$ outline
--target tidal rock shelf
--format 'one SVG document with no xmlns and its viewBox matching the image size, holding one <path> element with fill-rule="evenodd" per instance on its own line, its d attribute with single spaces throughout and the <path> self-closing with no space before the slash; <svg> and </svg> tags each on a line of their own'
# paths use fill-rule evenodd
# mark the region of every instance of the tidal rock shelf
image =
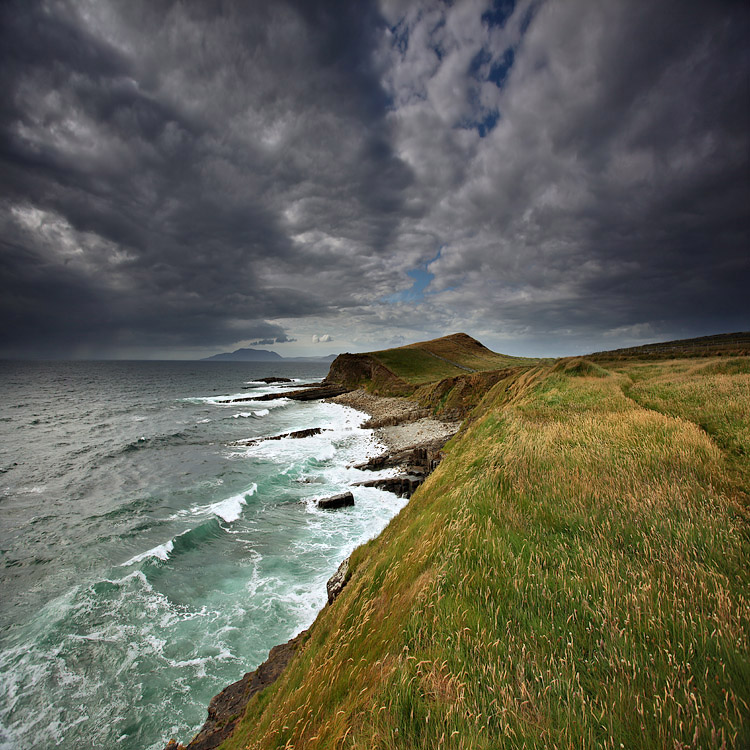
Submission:
<svg viewBox="0 0 750 750">
<path fill-rule="evenodd" d="M 232 442 L 231 445 L 252 446 L 267 441 L 271 441 L 285 439 L 300 439 L 316 435 L 323 432 L 323 428 L 310 428 L 272 436 L 240 440 Z"/>
<path fill-rule="evenodd" d="M 239 403 L 251 401 L 269 401 L 284 398 L 299 401 L 309 401 L 335 397 L 343 394 L 351 390 L 343 386 L 335 384 L 323 384 L 319 385 L 315 385 L 303 389 L 278 392 L 256 396 L 252 396 L 240 397 L 224 401 L 221 403 Z"/>
</svg>

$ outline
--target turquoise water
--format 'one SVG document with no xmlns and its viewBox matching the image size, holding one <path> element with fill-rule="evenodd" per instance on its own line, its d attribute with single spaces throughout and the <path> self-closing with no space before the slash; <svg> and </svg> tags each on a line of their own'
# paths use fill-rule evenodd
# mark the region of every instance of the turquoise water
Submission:
<svg viewBox="0 0 750 750">
<path fill-rule="evenodd" d="M 227 398 L 265 394 L 282 387 L 254 382 L 254 378 L 278 374 L 309 383 L 324 376 L 328 366 L 290 363 L 114 362 L 0 363 L 0 576 L 0 748 L 160 748 L 173 736 L 185 743 L 203 722 L 210 697 L 265 659 L 270 648 L 309 626 L 325 602 L 325 583 L 351 549 L 377 534 L 406 501 L 374 488 L 354 488 L 356 507 L 334 512 L 316 510 L 315 498 L 345 490 L 365 476 L 349 466 L 381 451 L 371 431 L 360 428 L 364 415 L 346 407 L 318 402 L 254 401 L 228 405 Z M 259 442 L 251 446 L 233 445 L 234 441 L 308 428 L 323 427 L 323 433 L 309 438 Z"/>
</svg>

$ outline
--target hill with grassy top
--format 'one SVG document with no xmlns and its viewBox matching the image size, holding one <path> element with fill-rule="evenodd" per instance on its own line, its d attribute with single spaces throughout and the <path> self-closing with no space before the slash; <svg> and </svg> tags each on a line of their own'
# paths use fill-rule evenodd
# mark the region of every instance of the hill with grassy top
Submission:
<svg viewBox="0 0 750 750">
<path fill-rule="evenodd" d="M 418 386 L 474 372 L 497 370 L 514 366 L 529 366 L 539 360 L 504 355 L 493 352 L 465 333 L 459 333 L 432 340 L 391 349 L 359 354 L 342 354 L 333 362 L 326 381 L 344 384 L 351 387 L 362 387 L 381 395 L 405 395 L 413 393 Z"/>
<path fill-rule="evenodd" d="M 286 748 L 451 748 L 462 750 L 501 748 L 745 748 L 750 740 L 750 358 L 733 356 L 652 360 L 569 358 L 552 363 L 512 362 L 461 339 L 441 340 L 368 355 L 367 364 L 387 387 L 394 377 L 437 412 L 461 405 L 471 415 L 448 445 L 442 462 L 380 536 L 351 554 L 345 589 L 318 617 L 279 680 L 252 698 L 224 750 Z M 426 358 L 433 354 L 438 358 L 430 376 Z M 444 364 L 460 370 L 442 378 Z"/>
</svg>

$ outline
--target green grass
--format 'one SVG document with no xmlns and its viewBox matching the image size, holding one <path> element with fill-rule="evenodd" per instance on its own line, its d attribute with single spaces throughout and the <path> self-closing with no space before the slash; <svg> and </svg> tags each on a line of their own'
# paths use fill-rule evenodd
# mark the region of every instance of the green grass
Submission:
<svg viewBox="0 0 750 750">
<path fill-rule="evenodd" d="M 532 358 L 513 357 L 491 351 L 474 339 L 465 334 L 456 334 L 410 345 L 403 348 L 416 348 L 426 351 L 455 363 L 478 371 L 536 364 L 540 360 Z"/>
<path fill-rule="evenodd" d="M 647 378 L 641 372 L 635 383 L 625 391 L 642 406 L 693 422 L 706 432 L 727 454 L 728 464 L 744 493 L 750 495 L 750 482 L 741 467 L 746 466 L 750 450 L 750 358 L 736 358 L 711 360 L 687 367 L 682 363 L 666 363 Z M 628 367 L 623 372 L 630 374 Z"/>
<path fill-rule="evenodd" d="M 356 550 L 350 560 L 351 578 L 338 600 L 319 615 L 306 646 L 274 686 L 255 698 L 226 748 L 657 748 L 748 747 L 750 741 L 750 549 L 747 505 L 736 487 L 750 475 L 747 457 L 734 451 L 746 428 L 748 373 L 714 371 L 704 362 L 682 362 L 677 371 L 667 362 L 631 378 L 628 370 L 603 372 L 583 366 L 534 368 L 498 382 L 475 409 L 472 424 L 449 443 L 446 458 L 379 538 Z"/>
<path fill-rule="evenodd" d="M 472 371 L 486 371 L 519 366 L 531 366 L 538 363 L 537 359 L 513 357 L 493 352 L 465 334 L 454 334 L 449 336 L 392 349 L 373 352 L 369 354 L 408 384 L 418 386 L 457 376 L 463 376 Z"/>
<path fill-rule="evenodd" d="M 465 370 L 438 359 L 427 352 L 419 349 L 409 348 L 400 348 L 371 353 L 375 358 L 400 378 L 413 385 L 419 385 L 467 373 Z"/>
</svg>

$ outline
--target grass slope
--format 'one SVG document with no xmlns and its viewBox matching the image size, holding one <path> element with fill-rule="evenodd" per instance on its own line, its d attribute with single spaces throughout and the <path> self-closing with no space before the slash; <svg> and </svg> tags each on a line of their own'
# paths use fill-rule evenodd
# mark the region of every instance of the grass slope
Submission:
<svg viewBox="0 0 750 750">
<path fill-rule="evenodd" d="M 732 356 L 750 355 L 750 331 L 714 335 L 695 338 L 653 343 L 645 345 L 594 353 L 586 356 L 590 359 L 594 360 L 615 361 L 621 359 L 660 359 L 680 357 L 702 357 L 734 355 Z"/>
<path fill-rule="evenodd" d="M 252 700 L 227 748 L 649 748 L 746 747 L 750 744 L 750 551 L 746 488 L 750 471 L 745 453 L 749 375 L 743 364 L 728 368 L 711 361 L 620 366 L 617 372 L 579 359 L 514 373 L 495 384 L 473 413 L 472 423 L 450 442 L 444 461 L 378 539 L 356 550 L 351 559 L 351 579 L 338 599 L 318 616 L 307 643 L 278 682 Z"/>
<path fill-rule="evenodd" d="M 516 357 L 511 357 L 493 352 L 466 334 L 460 333 L 392 349 L 373 352 L 369 354 L 400 378 L 412 385 L 420 385 L 455 376 L 464 375 L 468 372 L 493 370 L 510 367 L 535 364 L 539 360 Z"/>
</svg>

